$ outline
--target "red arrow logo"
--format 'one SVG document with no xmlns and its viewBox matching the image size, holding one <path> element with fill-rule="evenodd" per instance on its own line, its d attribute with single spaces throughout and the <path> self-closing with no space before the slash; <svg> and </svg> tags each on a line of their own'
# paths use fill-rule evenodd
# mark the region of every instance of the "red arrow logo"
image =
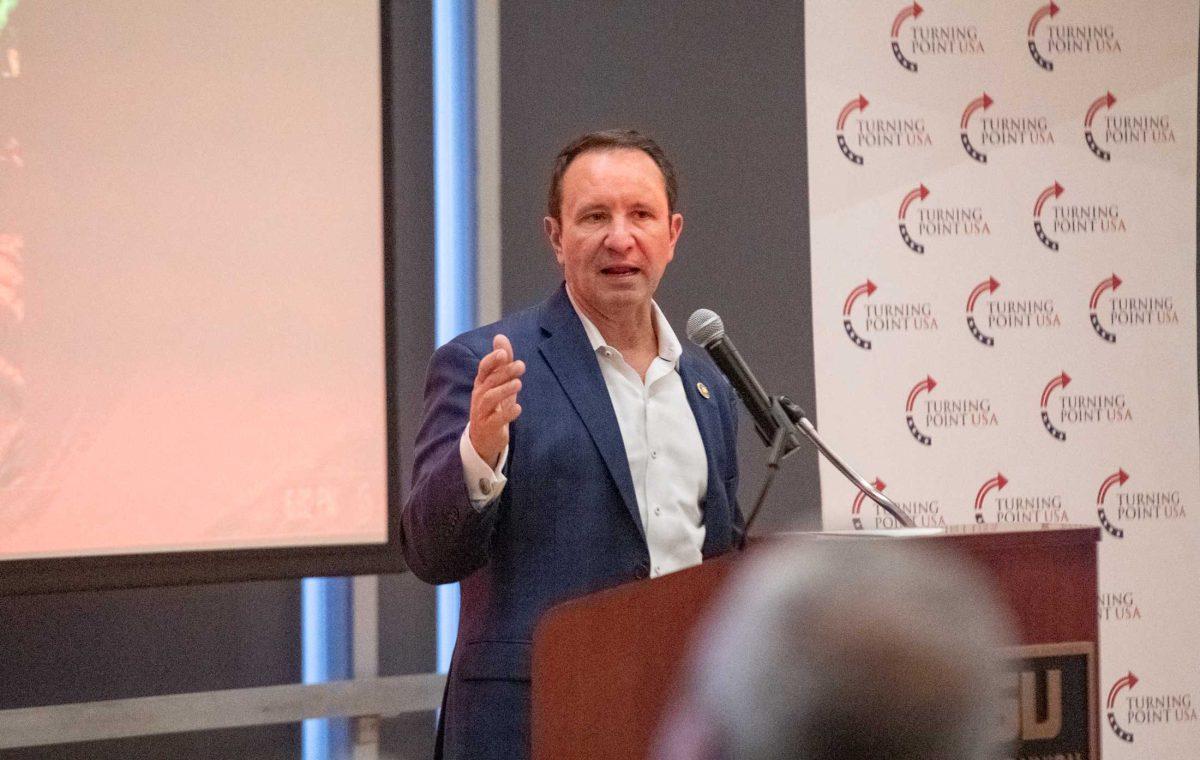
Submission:
<svg viewBox="0 0 1200 760">
<path fill-rule="evenodd" d="M 1130 670 L 1126 675 L 1116 681 L 1108 694 L 1107 703 L 1107 709 L 1113 709 L 1117 695 L 1123 689 L 1127 687 L 1132 688 L 1140 681 Z"/>
<path fill-rule="evenodd" d="M 1051 392 L 1056 389 L 1062 387 L 1066 387 L 1071 382 L 1071 378 L 1063 371 L 1060 375 L 1052 379 L 1045 387 L 1041 399 L 1041 407 L 1046 409 Z"/>
<path fill-rule="evenodd" d="M 992 293 L 1001 285 L 994 277 L 989 277 L 986 281 L 979 283 L 972 291 L 968 299 L 967 306 L 967 312 L 971 313 L 974 308 L 976 300 L 985 292 Z"/>
<path fill-rule="evenodd" d="M 849 316 L 854 303 L 858 297 L 865 294 L 869 297 L 877 290 L 877 286 L 873 282 L 868 279 L 867 281 L 853 289 L 848 295 L 844 303 L 843 310 L 843 316 Z"/>
<path fill-rule="evenodd" d="M 996 476 L 986 481 L 981 487 L 977 493 L 975 500 L 974 507 L 975 511 L 981 511 L 983 507 L 983 503 L 986 496 L 992 489 L 1003 489 L 1009 481 L 999 471 Z"/>
<path fill-rule="evenodd" d="M 964 111 L 961 119 L 960 126 L 964 131 L 966 129 L 970 118 L 973 113 L 981 108 L 986 110 L 995 102 L 985 93 L 980 97 L 970 102 Z"/>
<path fill-rule="evenodd" d="M 1085 119 L 1085 127 L 1090 128 L 1097 111 L 1104 107 L 1111 108 L 1116 101 L 1116 99 L 1110 91 L 1103 96 L 1095 100 L 1088 109 Z"/>
<path fill-rule="evenodd" d="M 1040 217 L 1043 206 L 1050 197 L 1059 198 L 1064 191 L 1064 189 L 1056 180 L 1053 185 L 1049 186 L 1040 193 L 1035 206 L 1034 213 L 1035 217 Z"/>
<path fill-rule="evenodd" d="M 922 392 L 926 392 L 930 391 L 937 386 L 937 382 L 932 377 L 927 375 L 927 377 L 915 385 L 910 391 L 906 404 L 906 412 L 911 412 L 915 403 L 917 396 Z"/>
<path fill-rule="evenodd" d="M 905 6 L 898 14 L 895 18 L 891 30 L 891 37 L 894 39 L 898 37 L 900 28 L 904 21 L 910 17 L 915 18 L 919 17 L 924 10 L 917 2 L 913 2 L 911 6 Z"/>
<path fill-rule="evenodd" d="M 914 189 L 907 193 L 899 209 L 899 219 L 905 219 L 908 208 L 912 202 L 918 199 L 923 200 L 927 198 L 930 193 L 928 189 L 921 183 L 919 187 Z"/>
<path fill-rule="evenodd" d="M 1097 504 L 1103 504 L 1105 500 L 1108 490 L 1114 485 L 1124 485 L 1130 477 L 1123 469 L 1119 469 L 1118 472 L 1107 477 L 1102 484 L 1099 490 L 1097 500 Z"/>
<path fill-rule="evenodd" d="M 1032 17 L 1028 27 L 1028 35 L 1030 38 L 1034 37 L 1036 29 L 1041 20 L 1047 16 L 1055 17 L 1060 9 L 1053 1 L 1047 5 L 1040 8 L 1036 11 Z"/>
<path fill-rule="evenodd" d="M 840 131 L 844 129 L 845 122 L 849 115 L 856 110 L 864 110 L 870 104 L 863 95 L 859 94 L 857 98 L 851 101 L 844 106 L 839 115 L 837 122 L 837 129 Z"/>
<path fill-rule="evenodd" d="M 866 493 L 859 491 L 853 503 L 852 514 L 856 515 L 860 514 L 861 507 L 866 497 Z M 875 489 L 882 492 L 886 488 L 886 484 L 878 478 L 876 478 L 873 483 Z"/>
<path fill-rule="evenodd" d="M 1092 311 L 1096 309 L 1099 297 L 1108 289 L 1116 290 L 1123 282 L 1114 272 L 1112 275 L 1099 283 L 1094 290 L 1089 303 L 1089 307 Z"/>
<path fill-rule="evenodd" d="M 1110 288 L 1117 289 L 1124 281 L 1113 272 L 1111 277 L 1105 277 L 1092 292 L 1092 299 L 1087 305 L 1092 311 L 1096 310 L 1096 305 L 1100 299 L 1101 295 Z"/>
</svg>

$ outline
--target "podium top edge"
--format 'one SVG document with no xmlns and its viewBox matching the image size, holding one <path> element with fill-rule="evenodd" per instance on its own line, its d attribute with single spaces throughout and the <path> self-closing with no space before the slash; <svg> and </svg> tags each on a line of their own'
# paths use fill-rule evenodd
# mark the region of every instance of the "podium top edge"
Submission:
<svg viewBox="0 0 1200 760">
<path fill-rule="evenodd" d="M 802 531 L 782 532 L 773 535 L 780 537 L 801 537 L 809 539 L 835 539 L 858 538 L 903 540 L 996 536 L 1023 537 L 1036 540 L 1069 540 L 1081 542 L 1096 542 L 1100 540 L 1100 529 L 1094 526 L 1078 524 L 1054 524 L 1020 523 L 1007 524 L 977 523 L 927 528 L 906 528 L 871 530 L 842 530 L 806 532 Z"/>
</svg>

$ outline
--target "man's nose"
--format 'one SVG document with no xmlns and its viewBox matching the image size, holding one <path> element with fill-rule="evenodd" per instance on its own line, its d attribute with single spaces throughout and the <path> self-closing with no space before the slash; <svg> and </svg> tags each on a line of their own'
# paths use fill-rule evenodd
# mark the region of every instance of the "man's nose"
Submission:
<svg viewBox="0 0 1200 760">
<path fill-rule="evenodd" d="M 622 216 L 614 217 L 607 234 L 605 242 L 610 249 L 617 251 L 625 251 L 632 247 L 634 243 L 634 239 L 630 222 Z"/>
</svg>

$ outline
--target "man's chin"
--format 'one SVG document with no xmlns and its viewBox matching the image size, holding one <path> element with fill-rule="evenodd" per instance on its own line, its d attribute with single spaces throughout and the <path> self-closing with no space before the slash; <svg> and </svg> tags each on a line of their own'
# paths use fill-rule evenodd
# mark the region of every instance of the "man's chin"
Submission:
<svg viewBox="0 0 1200 760">
<path fill-rule="evenodd" d="M 576 285 L 571 286 L 572 297 L 603 314 L 614 314 L 628 311 L 635 308 L 648 305 L 654 294 L 645 281 L 631 278 L 629 282 L 600 282 L 582 294 Z"/>
<path fill-rule="evenodd" d="M 647 304 L 651 299 L 651 295 L 644 286 L 631 283 L 625 287 L 613 287 L 607 288 L 599 294 L 601 303 L 606 307 L 616 309 L 626 309 Z"/>
</svg>

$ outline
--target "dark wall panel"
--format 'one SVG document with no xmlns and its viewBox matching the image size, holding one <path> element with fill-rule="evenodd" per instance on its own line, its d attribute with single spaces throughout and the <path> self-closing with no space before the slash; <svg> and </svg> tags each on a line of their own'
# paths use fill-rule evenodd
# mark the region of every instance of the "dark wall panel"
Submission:
<svg viewBox="0 0 1200 760">
<path fill-rule="evenodd" d="M 0 598 L 0 702 L 0 709 L 291 683 L 299 680 L 299 586 L 294 580 L 162 589 L 144 589 Z M 293 758 L 298 750 L 298 732 L 291 726 L 272 727 L 207 734 L 191 734 L 9 751 L 2 756 L 30 760 L 34 758 L 221 757 Z M 253 754 L 237 754 L 252 747 Z"/>
<path fill-rule="evenodd" d="M 397 294 L 393 324 L 397 350 L 396 397 L 401 435 L 399 480 L 406 494 L 412 466 L 412 446 L 421 412 L 425 369 L 434 345 L 434 239 L 431 3 L 400 1 L 392 3 L 392 99 L 390 105 L 393 122 L 391 149 L 393 187 L 390 231 L 395 259 L 393 283 Z M 380 674 L 385 675 L 431 672 L 436 668 L 435 633 L 435 589 L 407 573 L 380 577 L 379 619 Z M 386 719 L 381 730 L 381 756 L 394 758 L 429 758 L 433 756 L 434 712 Z"/>
<path fill-rule="evenodd" d="M 269 760 L 274 758 L 295 760 L 299 756 L 300 736 L 300 724 L 135 738 L 15 750 L 0 753 L 3 760 L 95 760 L 99 758 L 117 758 L 143 760 L 177 760 L 181 758 L 203 758 L 207 760 Z"/>
<path fill-rule="evenodd" d="M 724 317 L 730 335 L 771 393 L 786 393 L 810 411 L 814 404 L 810 305 L 801 3 L 587 2 L 583 0 L 533 0 L 501 4 L 501 90 L 503 205 L 503 302 L 506 313 L 540 300 L 561 278 L 541 231 L 549 172 L 555 154 L 568 140 L 585 131 L 615 126 L 637 127 L 655 137 L 675 162 L 680 175 L 684 233 L 657 298 L 682 340 L 687 317 L 698 307 L 712 308 Z M 815 454 L 806 450 L 786 461 L 759 524 L 762 530 L 818 526 L 819 508 Z M 765 452 L 743 414 L 741 435 L 742 505 L 749 507 L 764 476 Z"/>
</svg>

